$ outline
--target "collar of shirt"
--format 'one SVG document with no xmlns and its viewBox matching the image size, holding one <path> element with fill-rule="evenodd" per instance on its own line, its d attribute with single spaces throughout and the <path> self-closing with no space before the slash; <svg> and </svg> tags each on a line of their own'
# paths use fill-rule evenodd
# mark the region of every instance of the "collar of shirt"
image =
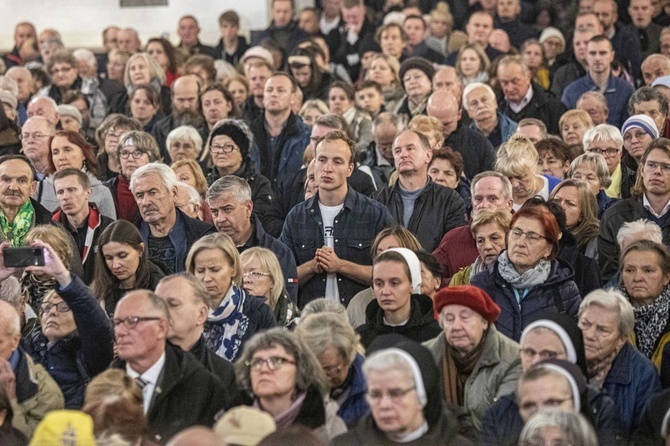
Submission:
<svg viewBox="0 0 670 446">
<path fill-rule="evenodd" d="M 516 113 L 518 113 L 522 110 L 529 104 L 532 99 L 533 95 L 533 88 L 531 84 L 526 94 L 519 103 L 517 103 L 509 102 L 509 105 L 512 110 Z"/>
<path fill-rule="evenodd" d="M 144 413 L 147 413 L 154 393 L 157 386 L 157 383 L 166 361 L 166 355 L 164 351 L 160 358 L 148 369 L 142 374 L 140 374 L 131 368 L 130 365 L 126 364 L 126 371 L 129 376 L 134 379 L 140 377 L 147 383 L 142 390 L 143 396 L 143 401 Z"/>
<path fill-rule="evenodd" d="M 660 218 L 664 216 L 670 209 L 670 200 L 666 203 L 663 209 L 660 214 L 657 214 L 651 206 L 645 194 L 644 193 L 643 198 L 643 204 L 644 208 L 654 216 L 657 218 Z"/>
</svg>

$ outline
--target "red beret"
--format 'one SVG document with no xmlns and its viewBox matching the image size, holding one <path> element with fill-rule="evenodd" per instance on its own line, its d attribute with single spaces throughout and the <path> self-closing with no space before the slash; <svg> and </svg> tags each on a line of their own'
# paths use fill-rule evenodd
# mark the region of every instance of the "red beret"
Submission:
<svg viewBox="0 0 670 446">
<path fill-rule="evenodd" d="M 495 322 L 500 314 L 501 310 L 499 306 L 492 300 L 486 292 L 479 288 L 474 286 L 467 285 L 463 286 L 446 287 L 437 292 L 434 298 L 434 310 L 435 318 L 439 320 L 439 316 L 442 310 L 445 306 L 454 304 L 468 307 L 479 314 L 490 323 Z"/>
</svg>

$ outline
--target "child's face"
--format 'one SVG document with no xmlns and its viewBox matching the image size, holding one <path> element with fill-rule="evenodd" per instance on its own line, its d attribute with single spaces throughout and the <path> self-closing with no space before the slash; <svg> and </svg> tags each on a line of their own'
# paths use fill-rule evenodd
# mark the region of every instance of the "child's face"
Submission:
<svg viewBox="0 0 670 446">
<path fill-rule="evenodd" d="M 382 105 L 384 102 L 384 97 L 374 88 L 366 88 L 356 92 L 356 99 L 358 107 L 363 110 L 374 116 L 378 114 Z"/>
</svg>

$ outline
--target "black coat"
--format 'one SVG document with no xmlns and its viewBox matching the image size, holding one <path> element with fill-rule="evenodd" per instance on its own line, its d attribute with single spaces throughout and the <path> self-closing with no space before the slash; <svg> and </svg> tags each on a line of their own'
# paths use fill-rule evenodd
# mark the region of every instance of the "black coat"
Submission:
<svg viewBox="0 0 670 446">
<path fill-rule="evenodd" d="M 427 296 L 420 294 L 415 294 L 411 296 L 411 304 L 410 317 L 407 323 L 402 326 L 391 326 L 384 323 L 384 311 L 376 300 L 371 301 L 366 308 L 366 323 L 356 328 L 360 336 L 362 345 L 367 348 L 378 336 L 393 333 L 404 336 L 413 341 L 420 343 L 433 339 L 443 331 L 441 329 L 434 317 L 432 300 Z"/>
<path fill-rule="evenodd" d="M 203 367 L 193 355 L 183 351 L 178 347 L 166 342 L 164 367 L 147 414 L 148 426 L 148 438 L 161 444 L 165 444 L 170 438 L 186 428 L 197 425 L 212 426 L 215 421 L 215 415 L 220 411 L 229 407 L 230 398 L 227 390 L 221 381 Z M 126 363 L 120 360 L 115 360 L 112 364 L 113 368 L 125 369 Z"/>
<path fill-rule="evenodd" d="M 665 446 L 666 444 L 661 435 L 661 430 L 664 417 L 670 408 L 670 388 L 663 391 L 653 396 L 647 403 L 644 410 L 641 415 L 637 428 L 632 437 L 634 446 Z"/>
<path fill-rule="evenodd" d="M 456 130 L 447 137 L 444 142 L 444 146 L 448 146 L 462 155 L 463 159 L 463 169 L 466 177 L 471 179 L 477 174 L 484 171 L 494 170 L 496 158 L 496 153 L 494 148 L 487 138 L 477 131 L 465 126 L 459 124 Z"/>
<path fill-rule="evenodd" d="M 261 216 L 266 214 L 272 203 L 273 193 L 270 182 L 267 178 L 251 167 L 251 162 L 247 159 L 240 169 L 232 175 L 245 179 L 251 188 L 254 214 Z M 206 178 L 208 185 L 210 186 L 221 177 L 216 167 L 212 166 L 209 171 Z"/>
<path fill-rule="evenodd" d="M 216 47 L 214 47 L 216 54 L 215 59 L 222 59 L 234 66 L 237 66 L 240 60 L 246 51 L 249 47 L 249 45 L 244 37 L 238 36 L 238 41 L 237 50 L 234 54 L 230 55 L 225 52 L 225 48 L 223 43 L 223 39 L 220 39 Z"/>
<path fill-rule="evenodd" d="M 559 249 L 558 258 L 562 260 L 568 265 L 572 266 L 574 273 L 574 281 L 579 291 L 581 296 L 585 296 L 592 291 L 601 288 L 602 284 L 601 276 L 597 261 L 582 254 L 574 235 L 568 232 L 564 232 L 559 244 Z"/>
<path fill-rule="evenodd" d="M 542 89 L 543 88 L 533 82 L 530 87 L 533 88 L 533 96 L 528 104 L 518 113 L 514 112 L 504 98 L 499 103 L 499 110 L 516 122 L 526 118 L 535 118 L 541 120 L 545 125 L 549 134 L 560 135 L 559 122 L 560 118 L 566 110 L 566 108 L 561 101 L 553 97 Z"/>
<path fill-rule="evenodd" d="M 172 162 L 166 143 L 167 135 L 178 126 L 175 122 L 171 114 L 166 114 L 166 116 L 156 122 L 152 129 L 151 134 L 155 139 L 159 148 L 159 151 L 163 162 L 169 166 Z M 200 135 L 203 141 L 207 141 L 208 130 L 205 126 L 200 128 L 196 129 Z"/>
<path fill-rule="evenodd" d="M 220 379 L 229 395 L 235 395 L 238 391 L 238 386 L 236 380 L 234 368 L 232 363 L 218 356 L 206 347 L 204 338 L 201 336 L 189 351 L 201 364 L 208 371 Z"/>
</svg>

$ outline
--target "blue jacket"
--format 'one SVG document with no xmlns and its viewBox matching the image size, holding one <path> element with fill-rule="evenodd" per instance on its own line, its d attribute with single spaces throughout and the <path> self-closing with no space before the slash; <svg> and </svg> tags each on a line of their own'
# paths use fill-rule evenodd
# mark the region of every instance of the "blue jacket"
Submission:
<svg viewBox="0 0 670 446">
<path fill-rule="evenodd" d="M 90 379 L 105 370 L 113 359 L 113 331 L 104 310 L 81 279 L 73 275 L 71 283 L 65 288 L 56 287 L 56 291 L 70 307 L 76 324 L 76 330 L 58 341 L 49 348 L 47 339 L 39 326 L 27 344 L 27 351 L 37 363 L 41 364 L 58 384 L 63 392 L 66 409 L 79 409 L 83 405 L 85 388 Z"/>
<path fill-rule="evenodd" d="M 335 218 L 333 231 L 334 241 L 334 251 L 339 258 L 362 265 L 372 265 L 372 260 L 370 250 L 374 239 L 381 230 L 393 224 L 393 219 L 384 205 L 355 191 L 349 186 L 342 210 Z M 324 231 L 317 193 L 314 197 L 295 206 L 288 215 L 285 221 L 280 239 L 294 254 L 297 266 L 314 259 L 316 250 L 324 246 Z M 325 296 L 327 273 L 317 274 L 304 283 L 300 284 L 301 294 L 299 301 L 300 308 L 310 301 Z M 356 294 L 370 285 L 357 282 L 343 275 L 337 275 L 340 303 L 346 306 Z"/>
<path fill-rule="evenodd" d="M 519 303 L 511 285 L 503 279 L 498 270 L 498 259 L 493 266 L 486 271 L 479 273 L 472 278 L 471 284 L 485 290 L 502 310 L 495 324 L 499 332 L 518 342 L 523 330 L 538 312 L 547 310 L 566 314 L 577 319 L 579 305 L 582 300 L 577 287 L 574 281 L 572 268 L 558 260 L 552 261 L 551 270 L 548 278 L 544 283 L 531 288 L 527 295 Z"/>
<path fill-rule="evenodd" d="M 348 395 L 345 400 L 341 403 L 337 414 L 345 423 L 349 427 L 353 427 L 362 418 L 369 413 L 370 410 L 365 397 L 367 386 L 365 378 L 362 369 L 365 357 L 358 353 L 355 358 L 350 368 L 351 382 L 348 391 Z"/>
<path fill-rule="evenodd" d="M 602 188 L 596 196 L 598 209 L 598 218 L 601 219 L 607 209 L 611 206 L 618 201 L 618 199 L 607 196 L 604 190 Z"/>
<path fill-rule="evenodd" d="M 272 187 L 276 192 L 278 183 L 288 176 L 294 175 L 300 171 L 303 164 L 303 155 L 305 148 L 310 144 L 311 127 L 303 122 L 300 118 L 291 112 L 282 131 L 276 140 L 276 151 L 272 147 L 269 136 L 265 127 L 265 116 L 261 115 L 251 123 L 250 128 L 254 137 L 254 143 L 250 152 L 250 156 L 255 168 L 264 176 L 270 180 Z"/>
<path fill-rule="evenodd" d="M 620 129 L 628 116 L 627 109 L 628 101 L 635 89 L 623 79 L 610 75 L 607 87 L 604 93 L 609 110 L 609 114 L 606 122 Z M 594 82 L 588 74 L 583 77 L 569 84 L 565 89 L 561 98 L 561 102 L 569 109 L 575 109 L 577 101 L 582 94 L 588 91 L 599 91 L 599 87 Z"/>
<path fill-rule="evenodd" d="M 505 114 L 500 112 L 497 113 L 498 124 L 501 134 L 501 139 L 503 143 L 509 140 L 510 137 L 516 132 L 517 126 L 517 122 L 514 121 Z M 474 121 L 471 121 L 469 127 L 474 130 L 477 130 Z"/>
<path fill-rule="evenodd" d="M 627 342 L 626 342 L 613 362 L 609 372 L 605 378 L 602 389 L 608 393 L 617 404 L 620 416 L 628 436 L 639 424 L 641 415 L 646 404 L 653 395 L 661 391 L 661 387 L 658 373 L 653 363 L 640 352 Z"/>
</svg>

